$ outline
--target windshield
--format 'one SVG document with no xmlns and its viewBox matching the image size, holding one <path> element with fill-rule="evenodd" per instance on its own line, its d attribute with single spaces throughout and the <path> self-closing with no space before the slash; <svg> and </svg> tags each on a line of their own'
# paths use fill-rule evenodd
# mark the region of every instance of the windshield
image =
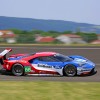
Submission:
<svg viewBox="0 0 100 100">
<path fill-rule="evenodd" d="M 60 54 L 55 54 L 54 57 L 60 61 L 64 62 L 68 61 L 72 61 L 74 59 L 72 59 L 67 56 Z"/>
</svg>

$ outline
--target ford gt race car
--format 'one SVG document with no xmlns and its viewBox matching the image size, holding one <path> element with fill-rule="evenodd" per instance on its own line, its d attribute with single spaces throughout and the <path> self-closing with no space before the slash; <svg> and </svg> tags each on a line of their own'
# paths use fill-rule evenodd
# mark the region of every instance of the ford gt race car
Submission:
<svg viewBox="0 0 100 100">
<path fill-rule="evenodd" d="M 4 51 L 0 53 L 0 62 L 2 66 L 3 69 L 7 71 L 10 71 L 13 75 L 18 76 L 20 76 L 28 74 L 46 74 L 55 75 L 55 74 L 63 76 L 71 76 L 71 77 L 76 75 L 80 75 L 94 73 L 95 71 L 95 64 L 91 61 L 81 56 L 76 55 L 68 56 L 63 55 L 55 52 L 38 52 L 29 54 L 25 53 L 27 54 L 18 54 L 12 55 L 7 58 L 6 55 L 8 53 L 13 50 L 11 49 L 5 49 Z"/>
</svg>

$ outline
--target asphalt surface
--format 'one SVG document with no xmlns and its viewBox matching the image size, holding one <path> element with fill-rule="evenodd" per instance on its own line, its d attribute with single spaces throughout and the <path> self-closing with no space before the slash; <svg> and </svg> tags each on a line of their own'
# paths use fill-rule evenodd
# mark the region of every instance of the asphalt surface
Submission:
<svg viewBox="0 0 100 100">
<path fill-rule="evenodd" d="M 15 47 L 17 46 L 0 46 L 0 52 L 6 48 L 11 48 L 14 50 L 8 54 L 8 56 L 12 54 L 21 53 L 31 53 L 43 51 L 53 51 L 66 55 L 80 55 L 85 57 L 89 59 L 95 63 L 96 65 L 97 74 L 96 72 L 94 75 L 86 76 L 80 76 L 70 77 L 54 76 L 44 76 L 36 75 L 38 76 L 29 75 L 18 77 L 19 76 L 14 76 L 7 74 L 6 75 L 4 74 L 5 75 L 0 74 L 0 81 L 45 81 L 43 80 L 48 81 L 56 81 L 71 82 L 100 82 L 100 46 L 97 47 L 93 46 L 85 47 L 87 46 L 82 47 L 78 47 L 74 46 L 76 47 L 64 46 L 26 46 L 28 47 L 21 46 L 17 47 L 19 46 Z"/>
</svg>

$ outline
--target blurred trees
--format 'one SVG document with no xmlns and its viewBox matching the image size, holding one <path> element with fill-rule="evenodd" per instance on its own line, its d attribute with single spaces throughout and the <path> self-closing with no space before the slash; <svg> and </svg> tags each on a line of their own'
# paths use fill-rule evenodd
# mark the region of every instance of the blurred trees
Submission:
<svg viewBox="0 0 100 100">
<path fill-rule="evenodd" d="M 36 30 L 26 31 L 15 29 L 9 29 L 12 31 L 17 35 L 17 39 L 16 37 L 17 41 L 17 43 L 35 43 L 35 40 L 36 36 L 50 36 L 55 38 L 56 37 L 62 34 L 73 34 L 80 35 L 83 39 L 85 41 L 89 43 L 90 42 L 97 39 L 97 34 L 95 33 L 88 33 L 77 31 L 76 33 L 72 33 L 72 31 L 68 31 L 60 32 L 51 30 L 47 32 L 40 30 Z M 59 43 L 59 41 L 55 41 L 54 43 Z"/>
<path fill-rule="evenodd" d="M 83 39 L 85 41 L 89 43 L 95 40 L 97 40 L 97 38 L 98 38 L 96 33 L 88 33 L 80 32 L 76 32 L 76 34 L 81 36 Z"/>
</svg>

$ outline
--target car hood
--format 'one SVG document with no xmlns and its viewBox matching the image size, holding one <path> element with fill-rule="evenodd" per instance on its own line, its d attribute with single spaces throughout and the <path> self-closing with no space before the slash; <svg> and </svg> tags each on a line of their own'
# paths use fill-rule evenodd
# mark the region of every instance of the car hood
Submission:
<svg viewBox="0 0 100 100">
<path fill-rule="evenodd" d="M 89 60 L 81 56 L 75 55 L 71 56 L 68 56 L 73 59 L 71 62 L 72 63 L 74 63 L 80 65 L 84 64 Z"/>
<path fill-rule="evenodd" d="M 84 57 L 76 55 L 71 55 L 73 56 L 68 56 L 73 59 L 72 62 L 72 63 L 77 64 L 80 66 L 81 66 L 85 64 L 89 64 L 95 66 L 95 64 L 91 61 Z"/>
</svg>

